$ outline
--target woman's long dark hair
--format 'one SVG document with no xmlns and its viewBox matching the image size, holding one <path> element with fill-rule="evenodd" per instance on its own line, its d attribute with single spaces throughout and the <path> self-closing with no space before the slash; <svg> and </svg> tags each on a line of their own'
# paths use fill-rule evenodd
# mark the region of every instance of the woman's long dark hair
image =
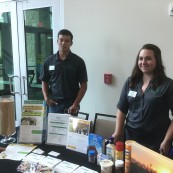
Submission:
<svg viewBox="0 0 173 173">
<path fill-rule="evenodd" d="M 161 51 L 156 45 L 152 44 L 145 44 L 145 46 L 144 44 L 138 53 L 136 60 L 135 66 L 134 67 L 132 71 L 130 84 L 129 86 L 130 88 L 134 88 L 138 82 L 142 80 L 143 74 L 141 70 L 139 69 L 138 64 L 139 55 L 141 50 L 144 49 L 152 50 L 154 52 L 154 56 L 156 60 L 156 68 L 154 70 L 154 78 L 152 82 L 152 88 L 155 89 L 163 82 L 166 77 L 165 70 L 165 69 L 162 62 Z"/>
</svg>

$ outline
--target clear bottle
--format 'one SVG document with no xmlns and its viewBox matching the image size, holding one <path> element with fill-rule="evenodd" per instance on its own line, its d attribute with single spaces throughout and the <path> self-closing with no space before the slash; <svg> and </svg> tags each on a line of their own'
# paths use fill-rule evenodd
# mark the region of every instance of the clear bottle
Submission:
<svg viewBox="0 0 173 173">
<path fill-rule="evenodd" d="M 114 138 L 111 137 L 108 142 L 109 142 L 106 146 L 106 154 L 108 157 L 108 159 L 113 161 L 114 164 L 115 160 L 115 151 Z"/>
</svg>

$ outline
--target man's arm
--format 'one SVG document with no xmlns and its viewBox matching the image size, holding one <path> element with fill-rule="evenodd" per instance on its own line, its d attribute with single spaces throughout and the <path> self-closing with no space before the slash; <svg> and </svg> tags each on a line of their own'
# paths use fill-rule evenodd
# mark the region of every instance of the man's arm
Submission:
<svg viewBox="0 0 173 173">
<path fill-rule="evenodd" d="M 48 91 L 49 87 L 48 82 L 42 81 L 42 91 L 44 98 L 45 101 L 47 101 L 49 96 Z"/>
<path fill-rule="evenodd" d="M 4 147 L 0 147 L 0 152 L 5 151 L 5 148 Z"/>
<path fill-rule="evenodd" d="M 83 84 L 82 82 L 77 96 L 72 106 L 69 108 L 68 113 L 77 113 L 75 112 L 79 110 L 77 110 L 79 105 L 85 94 L 87 89 L 87 82 L 83 82 Z"/>
<path fill-rule="evenodd" d="M 51 104 L 56 104 L 56 102 L 55 102 L 51 99 L 49 99 L 49 86 L 48 82 L 42 81 L 42 94 L 43 92 L 44 99 L 49 106 L 53 105 Z"/>
</svg>

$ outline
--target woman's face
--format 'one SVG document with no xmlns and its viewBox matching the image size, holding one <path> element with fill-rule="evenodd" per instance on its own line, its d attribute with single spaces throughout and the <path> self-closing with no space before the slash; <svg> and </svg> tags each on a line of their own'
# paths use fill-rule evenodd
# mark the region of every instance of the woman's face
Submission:
<svg viewBox="0 0 173 173">
<path fill-rule="evenodd" d="M 156 60 L 154 56 L 154 52 L 152 50 L 146 49 L 142 49 L 139 54 L 138 61 L 138 66 L 141 71 L 145 74 L 153 74 L 154 70 L 156 67 Z"/>
</svg>

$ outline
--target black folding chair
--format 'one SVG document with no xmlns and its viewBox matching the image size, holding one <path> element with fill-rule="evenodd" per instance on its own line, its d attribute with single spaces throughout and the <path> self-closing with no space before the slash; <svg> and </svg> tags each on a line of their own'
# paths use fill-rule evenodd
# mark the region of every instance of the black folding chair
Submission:
<svg viewBox="0 0 173 173">
<path fill-rule="evenodd" d="M 105 139 L 109 139 L 111 137 L 115 130 L 116 116 L 114 115 L 105 114 L 101 113 L 95 113 L 95 116 L 93 128 L 93 133 L 103 136 Z"/>
<path fill-rule="evenodd" d="M 89 119 L 89 113 L 81 112 L 79 110 L 78 114 L 78 118 L 79 118 L 87 120 Z"/>
</svg>

